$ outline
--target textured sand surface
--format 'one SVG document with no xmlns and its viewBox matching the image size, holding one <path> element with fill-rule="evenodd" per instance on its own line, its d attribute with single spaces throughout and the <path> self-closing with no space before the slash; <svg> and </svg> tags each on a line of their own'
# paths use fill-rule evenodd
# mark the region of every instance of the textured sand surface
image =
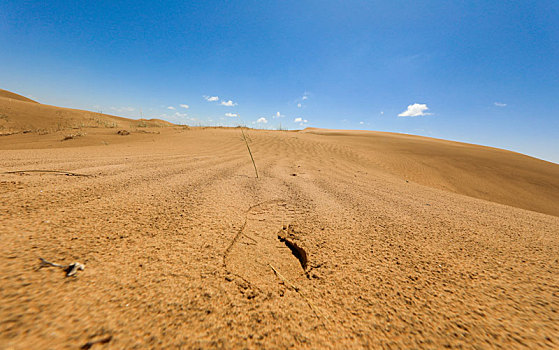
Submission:
<svg viewBox="0 0 559 350">
<path fill-rule="evenodd" d="M 239 129 L 161 127 L 132 129 L 129 136 L 116 135 L 117 128 L 81 128 L 81 137 L 62 141 L 67 129 L 0 136 L 0 349 L 59 348 L 75 349 L 97 340 L 92 349 L 153 348 L 442 348 L 559 348 L 559 165 L 502 150 L 398 134 L 308 129 L 302 132 L 248 131 L 249 142 L 259 171 L 258 180 Z M 86 266 L 72 278 L 56 267 L 40 267 L 39 257 L 64 265 L 78 260 Z M 72 176 L 50 172 L 6 173 L 21 170 L 58 170 L 91 176 Z"/>
</svg>

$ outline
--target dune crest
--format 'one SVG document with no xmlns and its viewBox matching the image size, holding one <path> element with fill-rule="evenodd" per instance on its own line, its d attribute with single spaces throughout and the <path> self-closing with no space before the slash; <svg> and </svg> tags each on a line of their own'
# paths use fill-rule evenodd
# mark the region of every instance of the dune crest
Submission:
<svg viewBox="0 0 559 350">
<path fill-rule="evenodd" d="M 0 98 L 7 98 L 21 101 L 34 103 L 38 103 L 38 102 L 23 96 L 6 90 L 0 89 Z"/>
<path fill-rule="evenodd" d="M 559 216 L 559 165 L 510 151 L 489 147 L 413 135 L 370 131 L 334 130 L 307 128 L 301 132 L 311 135 L 321 135 L 313 138 L 343 145 L 367 160 L 372 167 L 399 177 L 404 180 L 414 182 L 431 187 L 529 210 Z"/>
<path fill-rule="evenodd" d="M 19 95 L 1 89 L 0 94 L 0 135 L 8 135 L 22 133 L 36 133 L 45 134 L 60 131 L 73 129 L 96 128 L 131 128 L 162 127 L 174 125 L 171 123 L 157 119 L 132 119 L 94 112 L 75 109 L 52 106 L 38 103 Z"/>
</svg>

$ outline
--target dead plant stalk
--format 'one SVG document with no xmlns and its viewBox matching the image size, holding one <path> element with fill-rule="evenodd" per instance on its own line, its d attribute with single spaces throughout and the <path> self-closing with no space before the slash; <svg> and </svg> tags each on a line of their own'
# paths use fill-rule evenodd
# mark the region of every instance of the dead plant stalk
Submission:
<svg viewBox="0 0 559 350">
<path fill-rule="evenodd" d="M 255 170 L 256 178 L 260 178 L 259 177 L 255 163 L 252 153 L 250 148 L 246 137 L 242 128 L 241 129 L 242 135 L 246 145 L 253 164 Z"/>
</svg>

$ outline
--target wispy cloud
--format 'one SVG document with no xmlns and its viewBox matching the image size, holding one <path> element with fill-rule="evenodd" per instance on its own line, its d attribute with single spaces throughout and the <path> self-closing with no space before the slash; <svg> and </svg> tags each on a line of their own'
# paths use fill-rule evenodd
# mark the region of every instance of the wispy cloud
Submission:
<svg viewBox="0 0 559 350">
<path fill-rule="evenodd" d="M 206 101 L 210 102 L 214 102 L 219 100 L 219 97 L 217 96 L 209 96 L 205 95 L 203 96 Z"/>
<path fill-rule="evenodd" d="M 236 103 L 235 103 L 231 100 L 227 100 L 229 101 L 223 101 L 222 100 L 221 105 L 229 107 L 235 106 L 238 104 Z"/>
<path fill-rule="evenodd" d="M 176 110 L 176 108 L 172 106 L 168 106 L 167 109 L 172 110 Z"/>
<path fill-rule="evenodd" d="M 307 92 L 305 92 L 302 97 L 299 98 L 295 100 L 296 104 L 298 108 L 302 108 L 303 106 L 303 102 L 309 99 L 309 93 Z"/>
<path fill-rule="evenodd" d="M 185 113 L 176 112 L 174 115 L 174 116 L 179 117 L 185 117 L 188 115 Z"/>
<path fill-rule="evenodd" d="M 429 109 L 426 104 L 423 104 L 415 103 L 413 104 L 408 106 L 406 111 L 403 112 L 397 115 L 400 117 L 412 117 L 423 116 L 432 115 L 432 113 L 426 113 L 425 111 Z"/>
<path fill-rule="evenodd" d="M 269 122 L 268 121 L 265 117 L 262 117 L 260 118 L 255 122 L 260 123 L 261 123 L 265 124 Z"/>
<path fill-rule="evenodd" d="M 494 105 L 498 107 L 506 107 L 507 105 L 507 104 L 499 102 L 494 102 Z"/>
<path fill-rule="evenodd" d="M 189 107 L 189 105 L 185 104 L 180 104 L 180 108 L 181 107 L 185 109 L 188 109 Z"/>
<path fill-rule="evenodd" d="M 296 123 L 299 123 L 303 121 L 304 120 L 300 117 L 298 117 L 294 119 L 295 124 Z"/>
<path fill-rule="evenodd" d="M 286 115 L 282 115 L 279 111 L 277 112 L 276 113 L 276 114 L 272 116 L 273 119 L 280 118 L 286 117 L 284 116 Z"/>
<path fill-rule="evenodd" d="M 111 110 L 121 113 L 124 112 L 131 112 L 135 111 L 135 108 L 131 107 L 110 107 Z"/>
<path fill-rule="evenodd" d="M 238 117 L 238 114 L 232 113 L 225 113 L 225 116 L 228 117 Z"/>
</svg>

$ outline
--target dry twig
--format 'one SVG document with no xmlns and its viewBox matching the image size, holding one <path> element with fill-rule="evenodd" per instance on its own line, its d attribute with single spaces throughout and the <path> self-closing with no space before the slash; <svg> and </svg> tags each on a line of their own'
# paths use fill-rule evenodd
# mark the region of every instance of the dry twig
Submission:
<svg viewBox="0 0 559 350">
<path fill-rule="evenodd" d="M 300 292 L 300 289 L 289 281 L 277 270 L 270 264 L 268 264 L 274 272 L 284 283 L 286 285 L 294 290 L 294 291 L 299 292 Z"/>
<path fill-rule="evenodd" d="M 29 170 L 20 170 L 3 172 L 3 174 L 20 174 L 33 172 L 40 173 L 55 173 L 63 175 L 72 176 L 74 176 L 91 177 L 92 175 L 83 174 L 64 171 L 52 170 L 48 170 L 33 169 Z"/>
<path fill-rule="evenodd" d="M 257 170 L 254 159 L 249 146 L 247 139 L 245 135 L 242 127 L 241 126 L 241 131 L 248 150 L 250 156 L 255 170 L 256 176 L 256 178 L 259 178 Z"/>
<path fill-rule="evenodd" d="M 273 271 L 280 280 L 288 287 L 292 289 L 302 297 L 303 299 L 308 305 L 315 315 L 320 321 L 326 330 L 329 332 L 329 330 L 325 323 L 323 319 L 319 314 L 318 310 L 314 305 L 302 292 L 300 288 L 296 286 L 288 280 L 275 268 L 270 264 L 268 264 Z"/>
<path fill-rule="evenodd" d="M 88 342 L 81 347 L 82 350 L 86 350 L 90 349 L 93 345 L 98 344 L 103 344 L 107 343 L 112 340 L 112 335 L 110 335 L 108 336 L 97 340 L 93 340 Z"/>
<path fill-rule="evenodd" d="M 66 276 L 69 277 L 73 276 L 77 274 L 78 270 L 82 270 L 83 271 L 85 267 L 84 265 L 78 262 L 74 262 L 68 265 L 63 265 L 55 263 L 50 262 L 40 257 L 38 258 L 41 260 L 41 264 L 39 268 L 39 269 L 46 266 L 50 266 L 57 267 L 62 269 L 66 272 Z"/>
</svg>

